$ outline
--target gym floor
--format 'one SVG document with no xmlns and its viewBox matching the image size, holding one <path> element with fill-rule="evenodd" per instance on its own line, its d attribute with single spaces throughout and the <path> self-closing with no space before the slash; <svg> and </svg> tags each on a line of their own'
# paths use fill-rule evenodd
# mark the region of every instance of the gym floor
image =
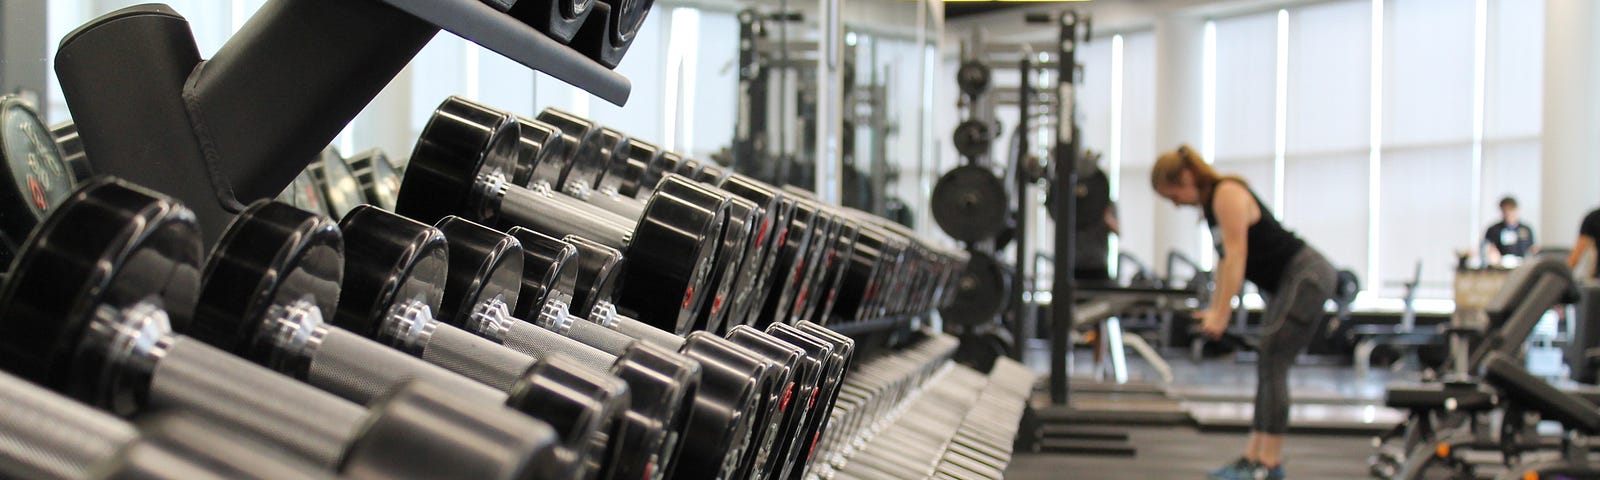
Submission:
<svg viewBox="0 0 1600 480">
<path fill-rule="evenodd" d="M 1246 439 L 1246 434 L 1226 433 L 1202 433 L 1191 427 L 1134 427 L 1126 429 L 1139 452 L 1133 457 L 1017 453 L 1006 472 L 1006 478 L 1012 480 L 1056 480 L 1064 478 L 1113 478 L 1131 480 L 1205 479 L 1205 472 L 1239 456 Z M 1368 436 L 1292 435 L 1287 439 L 1285 454 L 1288 477 L 1297 480 L 1343 480 L 1367 478 L 1367 457 L 1373 452 Z M 1095 473 L 1089 475 L 1071 474 L 1065 472 Z"/>
<path fill-rule="evenodd" d="M 1112 427 L 1129 433 L 1138 455 L 1131 457 L 1071 454 L 1041 454 L 1018 452 L 1006 473 L 1006 478 L 1018 480 L 1076 478 L 1163 479 L 1205 479 L 1205 472 L 1239 456 L 1248 435 L 1241 432 L 1202 431 L 1192 426 Z M 1291 390 L 1297 405 L 1292 422 L 1324 420 L 1375 420 L 1380 423 L 1399 421 L 1399 414 L 1380 406 L 1385 384 L 1392 380 L 1415 380 L 1415 369 L 1403 369 L 1398 373 L 1379 368 L 1364 378 L 1356 375 L 1350 366 L 1302 362 L 1291 373 Z M 1246 422 L 1251 409 L 1247 398 L 1254 393 L 1255 363 L 1224 357 L 1193 362 L 1179 352 L 1166 352 L 1176 380 L 1167 389 L 1169 397 L 1182 398 L 1193 414 L 1237 416 L 1240 423 Z M 1286 443 L 1285 456 L 1290 479 L 1368 479 L 1367 457 L 1373 453 L 1370 434 L 1291 434 Z M 1074 358 L 1076 380 L 1082 382 L 1089 376 L 1090 358 L 1080 350 Z M 1129 358 L 1130 372 L 1135 382 L 1155 377 L 1139 358 Z M 1074 397 L 1075 406 L 1128 401 L 1085 394 Z M 1068 475 L 1064 472 L 1104 472 L 1109 475 Z M 1033 357 L 1028 363 L 1045 377 Z"/>
</svg>

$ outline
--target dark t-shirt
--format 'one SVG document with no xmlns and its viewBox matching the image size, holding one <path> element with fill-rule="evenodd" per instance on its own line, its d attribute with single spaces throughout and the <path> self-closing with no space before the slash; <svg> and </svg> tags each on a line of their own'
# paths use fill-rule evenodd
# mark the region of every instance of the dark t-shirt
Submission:
<svg viewBox="0 0 1600 480">
<path fill-rule="evenodd" d="M 1512 255 L 1520 257 L 1527 257 L 1535 244 L 1534 234 L 1530 228 L 1524 224 L 1519 224 L 1514 227 L 1510 226 L 1503 222 L 1499 222 L 1489 227 L 1486 232 L 1484 242 L 1495 247 L 1501 255 Z"/>
<path fill-rule="evenodd" d="M 1600 245 L 1600 208 L 1589 213 L 1584 219 L 1580 227 L 1580 235 L 1587 236 L 1593 241 Z M 1600 278 L 1600 252 L 1596 252 L 1596 264 L 1592 274 L 1596 278 Z"/>
<path fill-rule="evenodd" d="M 1108 262 L 1110 230 L 1105 221 L 1105 212 L 1110 206 L 1109 180 L 1103 171 L 1098 168 L 1087 174 L 1080 173 L 1076 193 L 1076 240 L 1074 261 L 1075 277 L 1081 279 L 1109 279 L 1109 267 Z"/>
</svg>

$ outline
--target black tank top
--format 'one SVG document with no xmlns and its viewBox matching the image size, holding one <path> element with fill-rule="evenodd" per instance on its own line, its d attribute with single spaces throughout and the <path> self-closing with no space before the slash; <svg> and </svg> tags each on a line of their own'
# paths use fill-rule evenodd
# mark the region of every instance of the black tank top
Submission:
<svg viewBox="0 0 1600 480">
<path fill-rule="evenodd" d="M 1225 178 L 1217 183 L 1232 181 L 1245 187 L 1259 207 L 1261 217 L 1247 229 L 1248 255 L 1245 261 L 1245 278 L 1266 293 L 1275 293 L 1285 268 L 1306 244 L 1292 232 L 1286 230 L 1250 187 L 1237 179 Z M 1224 255 L 1223 239 L 1217 228 L 1218 224 L 1213 207 L 1216 189 L 1214 185 L 1211 194 L 1204 199 L 1203 210 L 1206 221 L 1212 231 L 1214 246 L 1220 258 Z"/>
</svg>

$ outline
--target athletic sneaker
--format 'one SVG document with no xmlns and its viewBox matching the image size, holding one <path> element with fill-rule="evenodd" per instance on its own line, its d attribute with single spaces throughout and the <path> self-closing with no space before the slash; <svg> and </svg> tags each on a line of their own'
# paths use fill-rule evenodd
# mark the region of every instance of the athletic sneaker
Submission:
<svg viewBox="0 0 1600 480">
<path fill-rule="evenodd" d="M 1243 457 L 1241 457 L 1215 470 L 1208 472 L 1208 478 L 1212 480 L 1257 480 L 1256 472 L 1262 468 L 1258 463 L 1249 460 Z"/>
<path fill-rule="evenodd" d="M 1263 465 L 1258 466 L 1259 472 L 1255 478 L 1263 480 L 1284 480 L 1286 477 L 1284 466 L 1281 462 L 1278 466 L 1268 468 Z"/>
</svg>

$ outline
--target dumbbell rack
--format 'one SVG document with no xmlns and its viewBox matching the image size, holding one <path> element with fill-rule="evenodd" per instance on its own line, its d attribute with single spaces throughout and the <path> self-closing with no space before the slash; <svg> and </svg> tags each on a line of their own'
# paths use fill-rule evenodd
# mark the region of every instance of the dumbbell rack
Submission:
<svg viewBox="0 0 1600 480">
<path fill-rule="evenodd" d="M 856 374 L 845 380 L 845 394 L 833 413 L 835 425 L 842 426 L 826 440 L 817 465 L 807 478 L 856 479 L 900 478 L 1002 478 L 1011 457 L 1013 440 L 1036 376 L 1023 365 L 1007 359 L 999 360 L 989 375 L 949 361 L 957 342 L 954 337 L 927 331 L 925 339 L 896 354 L 882 356 L 862 364 Z"/>
</svg>

